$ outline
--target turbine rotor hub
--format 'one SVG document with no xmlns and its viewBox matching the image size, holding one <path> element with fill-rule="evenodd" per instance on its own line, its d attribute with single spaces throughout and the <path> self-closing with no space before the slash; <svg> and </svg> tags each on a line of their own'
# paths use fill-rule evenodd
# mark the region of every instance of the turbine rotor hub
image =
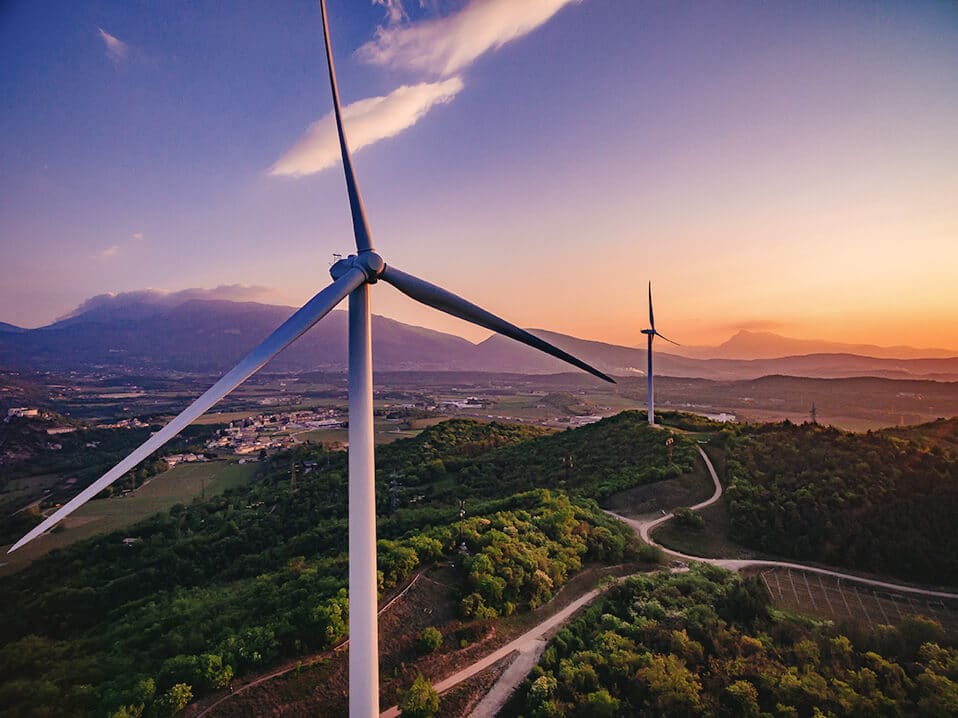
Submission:
<svg viewBox="0 0 958 718">
<path fill-rule="evenodd" d="M 376 283 L 386 267 L 385 261 L 377 252 L 370 250 L 338 260 L 330 269 L 330 273 L 334 280 L 338 279 L 344 275 L 351 269 L 358 269 L 363 272 L 368 283 Z"/>
</svg>

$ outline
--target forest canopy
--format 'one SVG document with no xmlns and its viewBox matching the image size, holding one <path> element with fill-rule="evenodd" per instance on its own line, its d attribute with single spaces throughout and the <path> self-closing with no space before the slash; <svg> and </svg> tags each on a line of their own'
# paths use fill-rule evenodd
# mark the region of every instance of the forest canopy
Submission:
<svg viewBox="0 0 958 718">
<path fill-rule="evenodd" d="M 958 533 L 953 522 L 958 514 L 958 418 L 914 427 L 858 434 L 813 424 L 796 425 L 789 423 L 754 425 L 728 430 L 726 474 L 731 537 L 744 545 L 786 557 L 853 568 L 937 585 L 958 586 Z"/>
</svg>

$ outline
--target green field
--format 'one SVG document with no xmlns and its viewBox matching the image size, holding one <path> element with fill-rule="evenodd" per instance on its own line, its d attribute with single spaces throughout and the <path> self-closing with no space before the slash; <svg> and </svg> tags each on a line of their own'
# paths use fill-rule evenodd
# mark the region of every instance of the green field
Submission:
<svg viewBox="0 0 958 718">
<path fill-rule="evenodd" d="M 7 483 L 4 490 L 0 492 L 0 506 L 2 510 L 9 513 L 22 508 L 24 504 L 33 500 L 45 489 L 53 487 L 61 478 L 57 473 L 47 473 L 34 476 L 17 478 L 12 480 Z"/>
<path fill-rule="evenodd" d="M 62 523 L 65 529 L 43 535 L 26 546 L 0 560 L 0 575 L 16 571 L 48 552 L 94 535 L 123 528 L 159 512 L 164 512 L 177 503 L 187 503 L 203 494 L 209 496 L 248 482 L 255 476 L 258 463 L 239 464 L 214 461 L 214 462 L 179 465 L 149 480 L 132 495 L 92 501 L 83 506 Z"/>
</svg>

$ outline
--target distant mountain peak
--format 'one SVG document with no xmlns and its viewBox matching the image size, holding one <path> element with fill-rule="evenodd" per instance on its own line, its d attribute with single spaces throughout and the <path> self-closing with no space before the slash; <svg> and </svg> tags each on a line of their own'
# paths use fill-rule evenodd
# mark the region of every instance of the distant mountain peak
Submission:
<svg viewBox="0 0 958 718">
<path fill-rule="evenodd" d="M 249 301 L 232 301 L 204 292 L 200 294 L 180 293 L 176 296 L 130 293 L 83 304 L 86 310 L 49 326 L 32 330 L 0 328 L 0 367 L 65 370 L 111 367 L 121 371 L 226 371 L 294 312 L 294 308 Z M 764 331 L 741 330 L 719 347 L 660 347 L 655 356 L 659 376 L 729 379 L 751 379 L 770 374 L 830 378 L 867 376 L 958 381 L 958 357 L 908 358 L 908 353 L 942 351 L 874 347 L 789 338 Z M 373 315 L 373 351 L 375 371 L 479 371 L 524 374 L 567 373 L 568 365 L 497 334 L 477 345 L 463 338 Z M 274 360 L 270 366 L 277 371 L 341 370 L 346 364 L 346 312 L 337 309 Z M 647 359 L 645 349 L 593 341 L 533 328 L 533 333 L 608 373 L 624 377 L 641 375 Z"/>
<path fill-rule="evenodd" d="M 958 356 L 958 351 L 939 348 L 918 348 L 901 345 L 886 347 L 875 345 L 846 343 L 815 339 L 801 339 L 785 336 L 768 331 L 740 329 L 730 338 L 716 347 L 697 346 L 675 349 L 674 353 L 701 359 L 724 359 L 747 360 L 771 359 L 819 354 L 843 354 L 885 359 L 949 358 Z"/>
</svg>

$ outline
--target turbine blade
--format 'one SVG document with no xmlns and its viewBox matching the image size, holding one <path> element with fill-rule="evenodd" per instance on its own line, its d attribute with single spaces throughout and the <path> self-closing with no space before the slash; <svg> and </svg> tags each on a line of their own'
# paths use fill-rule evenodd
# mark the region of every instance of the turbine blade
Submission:
<svg viewBox="0 0 958 718">
<path fill-rule="evenodd" d="M 547 342 L 442 288 L 387 265 L 381 276 L 382 280 L 386 281 L 411 298 L 448 314 L 491 330 L 539 350 L 584 370 L 605 381 L 615 383 L 613 379 L 595 368 Z"/>
<path fill-rule="evenodd" d="M 179 432 L 233 390 L 326 315 L 350 293 L 367 281 L 364 273 L 358 269 L 352 269 L 319 293 L 278 328 L 214 385 L 171 421 L 105 474 L 19 540 L 8 552 L 12 552 L 50 529 L 169 441 Z"/>
<path fill-rule="evenodd" d="M 655 330 L 654 334 L 668 342 L 669 342 L 677 346 L 683 346 L 677 342 L 666 337 L 659 332 Z"/>
<path fill-rule="evenodd" d="M 338 86 L 331 47 L 326 4 L 325 0 L 320 0 L 326 56 L 335 117 L 351 212 L 356 245 L 359 252 L 371 251 L 373 248 L 370 230 L 366 218 L 360 190 L 356 180 L 351 158 L 344 132 Z"/>
<path fill-rule="evenodd" d="M 652 296 L 651 283 L 650 281 L 648 286 L 649 304 L 649 315 L 650 327 L 654 332 L 654 322 L 653 307 Z"/>
</svg>

